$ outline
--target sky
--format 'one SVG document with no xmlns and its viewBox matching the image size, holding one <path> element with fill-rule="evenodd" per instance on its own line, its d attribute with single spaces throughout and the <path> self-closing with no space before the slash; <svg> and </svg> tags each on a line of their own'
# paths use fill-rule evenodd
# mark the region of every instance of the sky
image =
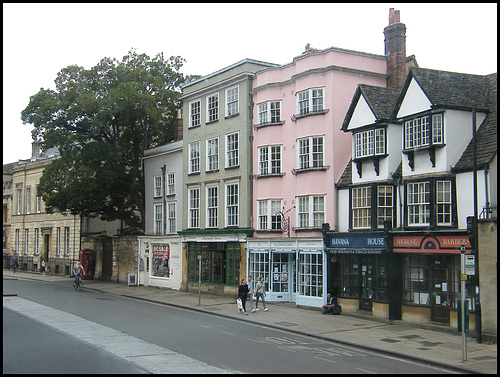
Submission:
<svg viewBox="0 0 500 377">
<path fill-rule="evenodd" d="M 55 89 L 54 81 L 59 71 L 69 65 L 77 65 L 89 69 L 105 57 L 113 57 L 119 60 L 133 48 L 152 57 L 163 51 L 165 58 L 178 55 L 187 60 L 180 71 L 184 74 L 207 75 L 246 58 L 279 64 L 287 64 L 303 52 L 307 43 L 317 49 L 335 47 L 381 55 L 385 54 L 383 29 L 388 25 L 390 7 L 400 11 L 400 21 L 406 25 L 406 55 L 415 55 L 419 67 L 456 72 L 483 75 L 497 72 L 497 3 L 424 3 L 420 4 L 404 3 L 331 4 L 325 3 L 183 3 L 177 4 L 63 3 L 49 4 L 3 3 L 3 164 L 31 158 L 31 125 L 22 123 L 20 113 L 29 103 L 30 96 L 34 95 L 42 88 Z"/>
</svg>

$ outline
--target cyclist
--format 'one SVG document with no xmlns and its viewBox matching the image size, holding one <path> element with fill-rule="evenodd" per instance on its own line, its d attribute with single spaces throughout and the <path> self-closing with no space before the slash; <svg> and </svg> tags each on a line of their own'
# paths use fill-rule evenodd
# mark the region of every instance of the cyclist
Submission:
<svg viewBox="0 0 500 377">
<path fill-rule="evenodd" d="M 80 261 L 77 261 L 73 269 L 73 272 L 75 276 L 74 286 L 78 284 L 78 280 L 82 278 L 80 277 L 85 275 L 84 267 L 81 265 Z"/>
</svg>

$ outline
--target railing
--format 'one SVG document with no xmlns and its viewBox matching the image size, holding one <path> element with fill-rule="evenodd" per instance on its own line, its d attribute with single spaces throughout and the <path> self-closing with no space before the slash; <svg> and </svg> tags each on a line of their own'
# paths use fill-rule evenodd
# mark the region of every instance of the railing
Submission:
<svg viewBox="0 0 500 377">
<path fill-rule="evenodd" d="M 48 262 L 48 266 L 47 273 L 57 275 L 72 276 L 72 268 L 77 261 L 69 258 L 49 258 Z M 18 255 L 18 262 L 19 266 L 18 271 L 35 272 L 39 272 L 40 270 L 39 257 L 27 256 L 22 255 Z M 11 261 L 12 255 L 3 254 L 3 269 L 11 269 Z"/>
</svg>

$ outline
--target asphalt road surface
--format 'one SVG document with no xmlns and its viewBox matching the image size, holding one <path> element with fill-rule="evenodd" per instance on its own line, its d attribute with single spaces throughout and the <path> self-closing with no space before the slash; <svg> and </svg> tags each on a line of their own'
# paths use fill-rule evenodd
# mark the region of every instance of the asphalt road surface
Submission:
<svg viewBox="0 0 500 377">
<path fill-rule="evenodd" d="M 246 322 L 188 310 L 90 291 L 76 292 L 71 288 L 71 280 L 60 282 L 46 282 L 7 278 L 3 280 L 4 301 L 3 340 L 3 373 L 236 373 L 405 373 L 447 373 L 443 369 L 317 339 L 268 328 Z M 18 296 L 6 297 L 6 293 Z"/>
</svg>

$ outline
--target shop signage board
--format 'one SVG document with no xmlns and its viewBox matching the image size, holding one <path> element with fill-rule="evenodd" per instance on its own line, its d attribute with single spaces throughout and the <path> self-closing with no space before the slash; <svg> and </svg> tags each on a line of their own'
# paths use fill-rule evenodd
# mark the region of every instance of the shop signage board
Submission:
<svg viewBox="0 0 500 377">
<path fill-rule="evenodd" d="M 451 254 L 460 254 L 460 250 L 462 246 L 466 248 L 465 254 L 470 254 L 471 250 L 471 247 L 468 236 L 454 235 L 437 235 L 433 236 L 393 236 L 393 251 L 396 253 L 400 252 L 403 253 L 428 253 Z"/>
<path fill-rule="evenodd" d="M 326 247 L 329 252 L 335 254 L 380 254 L 385 251 L 386 251 L 387 247 L 384 236 L 381 234 L 375 234 L 370 234 L 328 234 L 326 240 Z"/>
</svg>

